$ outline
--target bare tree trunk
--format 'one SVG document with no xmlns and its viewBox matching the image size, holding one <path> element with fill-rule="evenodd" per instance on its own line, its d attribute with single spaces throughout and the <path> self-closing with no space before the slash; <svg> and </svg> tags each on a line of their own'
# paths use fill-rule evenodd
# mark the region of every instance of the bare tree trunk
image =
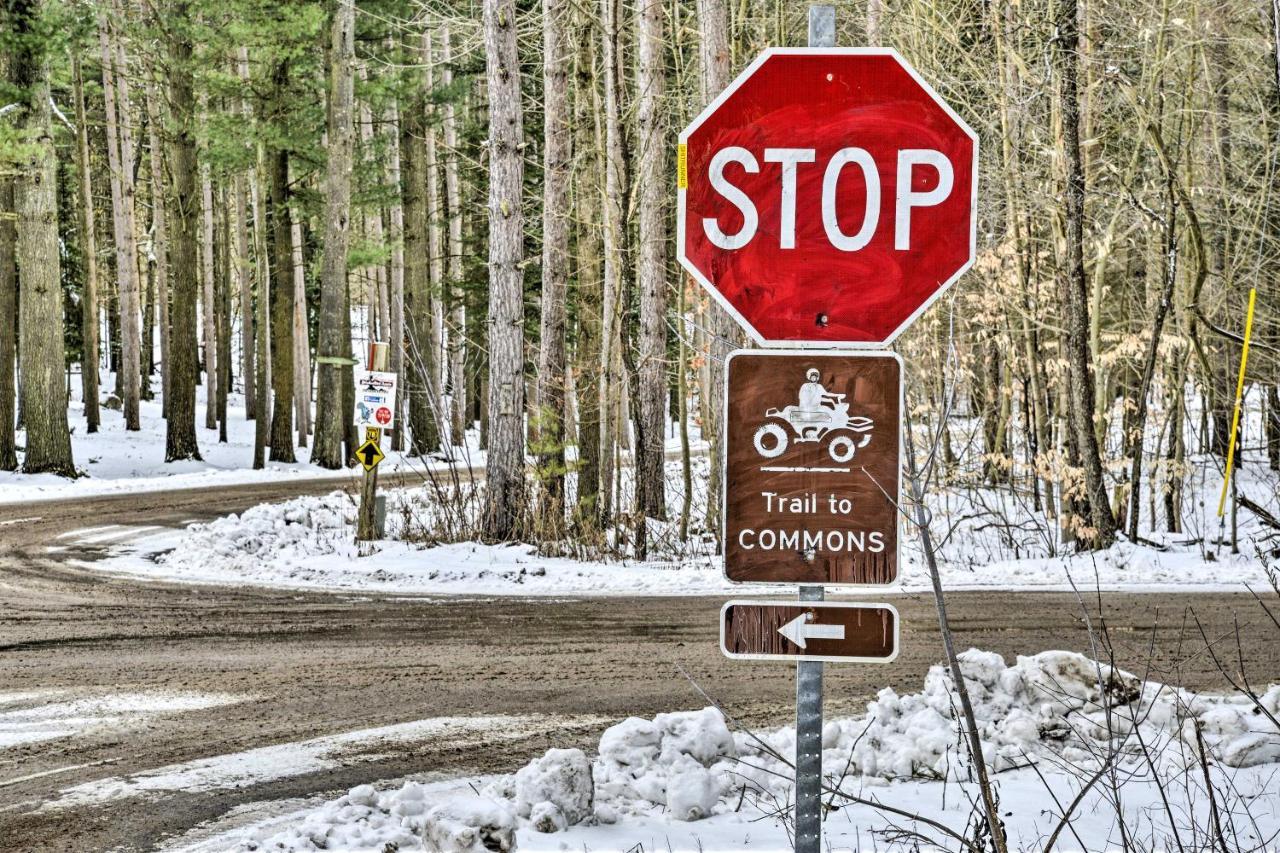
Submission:
<svg viewBox="0 0 1280 853">
<path fill-rule="evenodd" d="M 290 202 L 291 192 L 288 182 L 290 153 L 280 146 L 269 151 L 267 157 L 270 191 L 269 219 L 271 224 L 272 250 L 272 268 L 271 309 L 273 406 L 269 457 L 271 461 L 294 462 L 293 431 L 294 355 L 292 338 L 294 306 L 294 286 L 292 272 L 292 235 Z M 277 62 L 272 75 L 272 99 L 278 105 L 286 95 L 289 67 L 287 60 Z"/>
<path fill-rule="evenodd" d="M 251 286 L 249 242 L 246 212 L 248 205 L 245 173 L 236 173 L 232 178 L 233 227 L 236 253 L 237 290 L 239 294 L 241 322 L 241 350 L 246 419 L 253 420 L 257 418 L 257 376 L 253 302 Z M 245 84 L 249 80 L 247 47 L 238 47 L 236 55 L 236 76 Z M 247 124 L 253 119 L 246 99 L 240 98 L 237 106 L 240 116 Z M 248 180 L 253 181 L 252 173 L 248 173 Z"/>
<path fill-rule="evenodd" d="M 292 339 L 294 365 L 293 402 L 298 446 L 307 447 L 307 438 L 311 431 L 311 373 L 304 248 L 304 238 L 300 212 L 291 210 L 291 250 L 293 290 Z"/>
<path fill-rule="evenodd" d="M 565 388 L 566 300 L 568 279 L 571 164 L 572 143 L 567 88 L 570 59 L 565 34 L 568 3 L 564 0 L 543 0 L 543 32 L 544 146 L 542 288 L 535 421 L 539 463 L 539 479 L 546 492 L 547 502 L 542 508 L 543 514 L 554 523 L 553 532 L 563 523 L 565 456 L 564 434 Z"/>
<path fill-rule="evenodd" d="M 63 313 L 57 221 L 57 168 L 51 128 L 49 68 L 43 46 L 44 10 L 40 0 L 22 0 L 9 5 L 9 22 L 17 36 L 10 77 L 22 99 L 17 121 L 19 132 L 25 132 L 26 145 L 14 179 L 14 206 L 16 214 L 16 261 L 19 273 L 19 353 L 21 360 L 21 396 L 27 434 L 23 473 L 49 472 L 72 478 L 75 474 L 67 418 L 67 398 L 64 371 Z"/>
<path fill-rule="evenodd" d="M 96 233 L 89 152 L 88 127 L 83 88 L 83 76 L 79 54 L 73 50 L 72 56 L 77 145 L 77 168 L 79 176 L 85 271 L 85 279 L 81 302 L 82 322 L 82 391 L 87 433 L 96 433 L 100 424 L 99 391 L 98 288 L 98 271 Z M 8 363 L 0 356 L 0 371 L 4 371 L 12 359 Z M 13 316 L 13 305 L 8 313 L 0 309 L 0 316 Z M 6 204 L 0 206 L 8 210 L 10 205 Z M 0 469 L 4 460 L 0 457 Z"/>
<path fill-rule="evenodd" d="M 444 332 L 442 301 L 444 270 L 444 218 L 436 128 L 433 123 L 427 129 L 425 141 L 425 179 L 427 229 L 428 297 L 427 305 L 430 325 L 429 338 L 432 354 L 430 360 L 432 393 L 428 401 L 431 408 L 431 417 L 438 433 L 447 416 L 443 406 L 443 389 L 447 374 L 444 364 L 443 336 Z M 435 91 L 434 71 L 435 63 L 433 43 L 429 34 L 424 34 L 422 44 L 427 92 Z"/>
<path fill-rule="evenodd" d="M 18 326 L 18 301 L 17 272 L 15 264 L 15 220 L 5 215 L 0 216 L 0 471 L 12 471 L 18 468 L 16 444 L 16 393 L 15 378 Z M 0 176 L 0 214 L 14 210 L 14 179 L 7 176 Z M 8 71 L 0 65 L 0 71 Z M 85 127 L 81 120 L 78 126 Z"/>
<path fill-rule="evenodd" d="M 742 341 L 742 335 L 735 322 L 714 300 L 708 300 L 705 314 L 707 329 L 706 371 L 701 392 L 703 403 L 702 437 L 708 442 L 710 457 L 707 505 L 707 528 L 720 537 L 720 510 L 724 486 L 722 476 L 724 405 L 723 401 L 724 367 L 727 354 Z M 701 35 L 702 97 L 704 103 L 710 103 L 730 82 L 730 49 L 727 8 L 724 0 L 696 0 Z"/>
<path fill-rule="evenodd" d="M 1088 297 L 1083 255 L 1083 240 L 1085 189 L 1079 132 L 1079 109 L 1077 83 L 1077 55 L 1079 44 L 1077 17 L 1077 0 L 1059 0 L 1056 43 L 1061 55 L 1059 82 L 1066 164 L 1065 214 L 1067 266 L 1064 284 L 1063 304 L 1065 309 L 1070 405 L 1068 416 L 1077 441 L 1084 476 L 1091 530 L 1088 538 L 1094 547 L 1107 547 L 1115 540 L 1116 524 L 1109 501 L 1094 422 L 1095 411 L 1094 380 L 1089 351 L 1089 320 Z"/>
<path fill-rule="evenodd" d="M 448 353 L 448 369 L 450 393 L 450 444 L 460 448 L 465 442 L 467 391 L 464 342 L 466 323 L 464 295 L 462 291 L 463 275 L 463 228 L 461 190 L 458 160 L 458 138 L 456 109 L 453 99 L 448 99 L 443 106 L 442 126 L 445 150 L 445 182 L 448 213 Z M 451 89 L 453 78 L 451 41 L 449 28 L 445 25 L 442 29 L 442 85 L 447 90 Z"/>
<path fill-rule="evenodd" d="M 646 516 L 664 521 L 667 517 L 664 480 L 666 407 L 668 397 L 667 348 L 667 257 L 669 212 L 666 206 L 670 198 L 667 129 L 662 118 L 664 114 L 666 48 L 664 30 L 664 7 L 661 0 L 643 0 L 636 6 L 639 53 L 637 84 L 639 103 L 637 111 L 639 146 L 639 247 L 638 274 L 640 294 L 639 339 L 639 363 L 637 369 L 638 419 L 640 428 L 636 448 L 637 508 Z"/>
<path fill-rule="evenodd" d="M 265 450 L 269 443 L 272 417 L 272 397 L 273 393 L 271 315 L 272 263 L 267 243 L 267 219 L 261 186 L 265 182 L 266 168 L 264 146 L 260 143 L 256 151 L 257 167 L 250 181 L 250 199 L 254 222 L 253 226 L 256 262 L 255 280 L 257 285 L 255 343 L 257 359 L 256 388 L 256 412 L 253 469 L 265 468 Z"/>
<path fill-rule="evenodd" d="M 596 68 L 596 47 L 591 24 L 579 28 L 586 34 L 585 45 L 577 52 L 575 60 L 575 125 L 580 139 L 574 179 L 577 226 L 576 256 L 577 334 L 575 387 L 578 403 L 577 443 L 577 494 L 576 521 L 579 528 L 596 529 L 600 515 L 600 491 L 602 399 L 601 387 L 603 286 L 601 232 L 599 226 L 602 196 L 599 178 L 600 123 Z"/>
<path fill-rule="evenodd" d="M 437 357 L 431 308 L 431 278 L 429 206 L 427 188 L 428 157 L 426 139 L 431 130 L 427 121 L 427 84 L 424 78 L 422 89 L 415 93 L 402 122 L 402 149 L 405 265 L 406 313 L 409 348 L 409 399 L 410 453 L 419 456 L 435 451 L 439 445 L 440 434 L 436 414 L 439 398 Z M 428 44 L 424 37 L 422 49 Z"/>
<path fill-rule="evenodd" d="M 621 323 L 627 289 L 625 278 L 626 256 L 623 216 L 628 207 L 626 196 L 628 181 L 622 135 L 621 81 L 618 36 L 620 10 L 618 0 L 601 0 L 601 30 L 604 92 L 605 188 L 603 199 L 604 219 L 603 377 L 602 382 L 601 498 L 602 523 L 607 523 L 615 511 L 612 500 L 616 473 L 614 447 L 618 443 L 625 379 L 622 362 Z"/>
<path fill-rule="evenodd" d="M 216 402 L 217 390 L 216 311 L 214 305 L 214 281 L 213 258 L 214 243 L 212 182 L 208 163 L 200 165 L 201 195 L 201 261 L 202 323 L 202 352 L 204 363 L 206 392 L 205 429 L 216 429 Z M 203 105 L 201 111 L 202 117 L 207 113 Z"/>
<path fill-rule="evenodd" d="M 405 333 L 404 312 L 404 228 L 403 205 L 397 196 L 390 205 L 388 236 L 391 252 L 389 276 L 390 369 L 397 375 L 399 389 L 407 388 L 404 356 Z M 399 188 L 401 184 L 400 122 L 397 102 L 393 100 L 388 109 L 387 120 L 390 131 L 388 135 L 388 179 L 391 186 Z M 405 403 L 405 393 L 399 393 L 396 399 L 395 427 L 392 431 L 391 448 L 398 451 L 403 448 Z"/>
<path fill-rule="evenodd" d="M 172 277 L 172 295 L 169 363 L 164 366 L 169 375 L 169 402 L 166 435 L 166 462 L 200 458 L 195 427 L 197 364 L 196 306 L 199 289 L 197 274 L 198 214 L 196 184 L 195 100 L 193 88 L 192 49 L 189 32 L 190 4 L 184 0 L 178 0 L 165 13 L 183 26 L 170 29 L 169 58 L 169 100 L 173 130 L 169 160 L 173 178 L 168 192 L 169 220 L 173 227 L 170 244 Z"/>
<path fill-rule="evenodd" d="M 118 53 L 111 40 L 121 38 L 113 33 L 105 13 L 99 17 L 98 28 L 102 60 L 109 169 L 112 174 L 112 202 L 121 342 L 118 382 L 121 389 L 126 430 L 139 431 L 140 369 L 140 306 L 135 221 L 135 185 L 133 173 L 133 147 L 125 66 L 117 65 Z"/>
<path fill-rule="evenodd" d="M 352 3 L 338 3 L 334 7 L 330 38 L 329 65 L 328 159 L 325 186 L 325 233 L 322 263 L 318 351 L 317 427 L 312 459 L 316 464 L 332 469 L 342 467 L 345 461 L 342 452 L 344 433 L 341 406 L 341 371 L 334 358 L 350 357 L 351 342 L 341 340 L 342 319 L 347 283 L 347 261 L 350 226 L 349 216 L 354 135 L 352 110 L 354 95 L 354 11 Z"/>
<path fill-rule="evenodd" d="M 145 88 L 145 103 L 148 119 L 148 136 L 153 202 L 153 231 L 152 242 L 155 259 L 155 299 L 158 309 L 156 313 L 159 327 L 162 399 L 162 412 L 167 419 L 169 413 L 170 395 L 169 387 L 170 343 L 169 249 L 163 148 L 160 133 L 162 118 L 155 83 L 149 79 Z"/>
<path fill-rule="evenodd" d="M 511 0 L 484 0 L 484 32 L 489 110 L 490 149 L 489 174 L 489 260 L 490 280 L 488 325 L 489 389 L 489 440 L 487 478 L 482 528 L 484 537 L 491 541 L 511 540 L 520 534 L 525 512 L 524 436 L 523 231 L 522 196 L 523 174 L 523 123 L 515 3 Z"/>
<path fill-rule="evenodd" d="M 232 282 L 231 271 L 230 226 L 228 191 L 225 181 L 219 181 L 217 261 L 215 296 L 218 382 L 216 399 L 219 436 L 219 442 L 225 444 L 228 440 L 227 408 L 229 391 L 232 378 L 231 353 L 231 304 L 230 295 Z"/>
</svg>

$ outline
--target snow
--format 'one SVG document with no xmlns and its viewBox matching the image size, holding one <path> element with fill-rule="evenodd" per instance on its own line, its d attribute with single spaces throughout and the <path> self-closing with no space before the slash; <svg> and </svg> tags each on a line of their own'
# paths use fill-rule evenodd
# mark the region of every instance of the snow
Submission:
<svg viewBox="0 0 1280 853">
<path fill-rule="evenodd" d="M 432 718 L 314 738 L 305 741 L 261 747 L 240 752 L 192 760 L 124 776 L 112 776 L 61 789 L 57 797 L 42 804 L 41 811 L 54 811 L 152 797 L 163 793 L 228 790 L 379 759 L 378 748 L 397 748 L 446 740 L 451 744 L 461 746 L 498 743 L 527 737 L 529 733 L 561 727 L 566 719 L 578 724 L 592 722 L 592 717 L 559 718 L 546 715 L 498 715 L 490 716 Z"/>
<path fill-rule="evenodd" d="M 246 701 L 248 697 L 232 695 L 185 692 L 131 692 L 78 696 L 67 690 L 44 690 L 40 691 L 0 691 L 0 751 L 35 743 L 97 732 L 145 728 L 161 716 L 216 707 Z"/>
<path fill-rule="evenodd" d="M 72 381 L 73 399 L 68 408 L 74 462 L 84 476 L 71 480 L 51 474 L 32 475 L 0 471 L 0 504 L 16 504 L 145 491 L 215 487 L 272 481 L 323 479 L 349 475 L 357 481 L 359 471 L 333 471 L 309 464 L 310 448 L 295 448 L 296 463 L 268 462 L 262 470 L 252 470 L 255 422 L 246 420 L 243 394 L 233 393 L 228 396 L 228 443 L 219 443 L 217 431 L 203 429 L 206 385 L 198 386 L 197 436 L 203 461 L 165 462 L 165 426 L 158 392 L 155 400 L 140 403 L 140 432 L 127 432 L 121 412 L 102 408 L 99 432 L 87 434 L 80 400 L 80 382 Z M 424 470 L 426 463 L 387 449 L 387 459 L 379 466 L 382 474 Z M 469 435 L 467 447 L 459 451 L 461 465 L 484 466 L 484 452 L 477 448 L 477 436 Z M 114 387 L 112 374 L 103 374 L 103 389 Z M 18 431 L 18 447 L 25 447 L 25 431 Z M 442 463 L 432 462 L 432 468 L 448 467 Z"/>
<path fill-rule="evenodd" d="M 778 587 L 734 584 L 725 579 L 709 536 L 678 542 L 666 523 L 650 522 L 655 541 L 647 562 L 624 557 L 584 559 L 543 554 L 531 545 L 447 541 L 467 534 L 463 517 L 478 506 L 482 486 L 462 486 L 456 501 L 432 483 L 417 487 L 384 490 L 388 501 L 386 538 L 369 549 L 355 546 L 356 498 L 340 492 L 256 506 L 244 512 L 111 548 L 112 558 L 90 565 L 96 569 L 166 581 L 424 595 L 502 596 L 645 595 L 709 595 L 733 592 L 768 593 Z M 1269 555 L 1270 540 L 1242 514 L 1240 554 L 1184 534 L 1149 534 L 1146 542 L 1119 541 L 1104 551 L 1079 553 L 1052 549 L 1048 531 L 1028 532 L 1036 516 L 994 490 L 948 488 L 930 495 L 944 585 L 951 590 L 1014 589 L 1188 590 L 1240 590 L 1245 585 L 1266 589 L 1280 561 Z M 923 557 L 910 526 L 902 526 L 902 592 L 913 593 L 930 589 Z M 1278 503 L 1280 478 L 1258 465 L 1241 472 L 1241 489 L 1263 505 Z M 668 464 L 669 500 L 678 505 L 681 487 L 679 462 Z M 118 534 L 105 527 L 101 533 L 81 532 L 81 538 L 110 545 Z M 705 484 L 696 486 L 695 497 L 705 501 Z M 705 474 L 706 458 L 696 460 L 698 473 Z M 993 523 L 1002 516 L 1012 523 Z"/>
<path fill-rule="evenodd" d="M 795 730 L 732 731 L 719 710 L 709 709 L 622 720 L 602 733 L 587 779 L 584 752 L 556 748 L 510 776 L 468 779 L 428 786 L 413 781 L 355 788 L 347 795 L 279 818 L 232 829 L 189 849 L 310 851 L 320 849 L 479 850 L 478 835 L 489 832 L 498 849 L 511 849 L 505 834 L 512 826 L 519 851 L 660 849 L 675 851 L 790 850 L 786 813 L 791 796 Z M 1081 794 L 1080 804 L 1057 849 L 1106 850 L 1120 845 L 1120 823 L 1142 849 L 1161 849 L 1205 831 L 1210 815 L 1195 728 L 1206 743 L 1206 763 L 1225 830 L 1245 848 L 1266 849 L 1280 836 L 1280 729 L 1243 696 L 1200 695 L 1142 679 L 1071 652 L 1049 651 L 1008 662 L 993 653 L 970 650 L 961 659 L 1013 849 L 1038 849 L 1056 828 L 1062 808 Z M 952 685 L 944 667 L 934 666 L 918 694 L 880 693 L 861 717 L 830 720 L 823 730 L 823 771 L 833 807 L 826 816 L 824 850 L 883 849 L 887 840 L 912 831 L 941 844 L 948 839 L 925 818 L 965 835 L 976 812 L 977 795 L 960 742 Z M 1260 697 L 1273 714 L 1280 697 L 1279 684 Z"/>
</svg>

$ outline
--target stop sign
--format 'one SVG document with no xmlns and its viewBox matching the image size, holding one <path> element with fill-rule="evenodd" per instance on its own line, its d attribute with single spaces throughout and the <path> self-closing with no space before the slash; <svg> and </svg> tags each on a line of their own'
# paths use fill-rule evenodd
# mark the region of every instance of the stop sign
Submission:
<svg viewBox="0 0 1280 853">
<path fill-rule="evenodd" d="M 678 253 L 682 265 L 709 289 L 759 343 L 797 345 L 880 345 L 891 341 L 974 262 L 978 136 L 896 52 L 890 49 L 773 49 L 759 56 L 680 136 Z"/>
</svg>

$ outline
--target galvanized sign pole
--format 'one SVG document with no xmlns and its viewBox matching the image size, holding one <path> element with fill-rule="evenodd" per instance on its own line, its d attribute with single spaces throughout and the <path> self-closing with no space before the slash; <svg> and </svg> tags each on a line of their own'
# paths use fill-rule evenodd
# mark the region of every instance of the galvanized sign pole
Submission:
<svg viewBox="0 0 1280 853">
<path fill-rule="evenodd" d="M 796 726 L 795 853 L 821 853 L 823 686 L 823 661 L 797 661 L 796 690 L 797 709 Z M 835 10 L 833 5 L 810 5 L 808 21 L 808 47 L 835 47 Z M 804 601 L 823 601 L 825 594 L 824 586 L 799 587 L 799 600 Z"/>
</svg>

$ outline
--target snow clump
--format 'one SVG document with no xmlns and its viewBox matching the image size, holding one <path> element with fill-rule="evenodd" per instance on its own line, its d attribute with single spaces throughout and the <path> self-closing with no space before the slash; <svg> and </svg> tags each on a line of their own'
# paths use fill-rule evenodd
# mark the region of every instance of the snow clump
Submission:
<svg viewBox="0 0 1280 853">
<path fill-rule="evenodd" d="M 591 816 L 593 808 L 594 788 L 591 764 L 581 749 L 551 749 L 541 758 L 535 760 L 514 775 L 513 788 L 516 810 L 521 817 L 528 818 L 539 832 L 553 832 L 581 822 Z"/>
</svg>

